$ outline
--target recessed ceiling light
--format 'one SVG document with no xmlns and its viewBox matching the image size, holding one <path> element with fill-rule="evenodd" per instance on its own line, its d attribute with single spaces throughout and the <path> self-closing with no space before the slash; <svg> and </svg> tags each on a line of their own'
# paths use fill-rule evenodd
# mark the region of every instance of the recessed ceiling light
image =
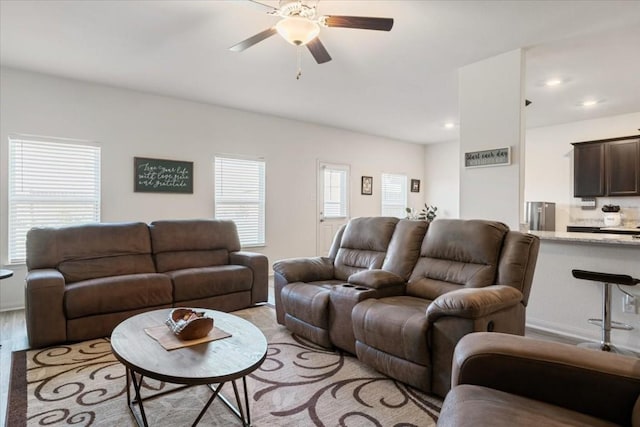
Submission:
<svg viewBox="0 0 640 427">
<path fill-rule="evenodd" d="M 545 81 L 545 85 L 550 87 L 559 85 L 563 83 L 564 82 L 560 79 L 556 78 L 552 79 L 550 79 Z"/>
<path fill-rule="evenodd" d="M 583 101 L 579 104 L 583 107 L 589 107 L 594 106 L 600 102 L 600 101 L 592 99 L 590 99 L 588 100 Z"/>
<path fill-rule="evenodd" d="M 444 128 L 449 129 L 453 129 L 455 126 L 456 125 L 452 122 L 448 122 L 444 124 Z"/>
</svg>

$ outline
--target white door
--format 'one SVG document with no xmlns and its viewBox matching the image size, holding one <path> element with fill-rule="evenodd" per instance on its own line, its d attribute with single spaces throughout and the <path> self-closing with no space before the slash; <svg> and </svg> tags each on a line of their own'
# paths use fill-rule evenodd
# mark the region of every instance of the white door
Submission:
<svg viewBox="0 0 640 427">
<path fill-rule="evenodd" d="M 336 233 L 342 225 L 346 224 L 349 218 L 350 182 L 350 167 L 349 165 L 318 162 L 318 183 L 317 198 L 318 202 L 317 235 L 317 256 L 328 256 L 332 241 Z"/>
</svg>

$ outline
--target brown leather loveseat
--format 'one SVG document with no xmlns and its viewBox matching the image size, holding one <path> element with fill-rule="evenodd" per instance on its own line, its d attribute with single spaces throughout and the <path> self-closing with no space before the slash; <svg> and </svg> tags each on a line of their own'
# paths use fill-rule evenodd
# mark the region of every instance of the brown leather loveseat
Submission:
<svg viewBox="0 0 640 427">
<path fill-rule="evenodd" d="M 291 331 L 325 347 L 336 347 L 358 355 L 358 359 L 385 374 L 422 390 L 444 396 L 450 388 L 451 362 L 455 345 L 464 335 L 478 331 L 494 331 L 522 335 L 524 331 L 525 312 L 539 247 L 539 239 L 535 236 L 509 230 L 506 225 L 493 221 L 440 219 L 431 223 L 382 217 L 352 219 L 336 236 L 329 257 L 288 259 L 274 264 L 275 299 L 279 322 L 287 326 Z"/>
<path fill-rule="evenodd" d="M 33 228 L 27 234 L 27 269 L 25 296 L 27 330 L 30 347 L 35 348 L 70 341 L 78 341 L 108 336 L 119 322 L 135 314 L 154 309 L 181 306 L 199 307 L 228 311 L 244 308 L 268 300 L 268 260 L 261 254 L 240 251 L 240 244 L 235 224 L 230 221 L 208 220 L 167 220 L 150 223 L 109 223 L 89 224 L 57 228 Z"/>
</svg>

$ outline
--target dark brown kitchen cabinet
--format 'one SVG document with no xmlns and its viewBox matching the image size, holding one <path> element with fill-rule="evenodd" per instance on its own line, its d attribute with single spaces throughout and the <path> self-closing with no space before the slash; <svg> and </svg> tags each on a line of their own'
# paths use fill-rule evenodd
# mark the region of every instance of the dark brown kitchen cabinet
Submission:
<svg viewBox="0 0 640 427">
<path fill-rule="evenodd" d="M 640 196 L 640 135 L 625 137 L 575 143 L 571 143 L 574 147 L 574 197 L 627 196 Z"/>
<path fill-rule="evenodd" d="M 604 196 L 606 188 L 605 185 L 605 145 L 602 143 L 585 143 L 574 145 L 574 197 L 587 197 Z"/>
<path fill-rule="evenodd" d="M 607 171 L 607 194 L 611 196 L 630 196 L 640 195 L 640 140 L 635 139 L 608 143 L 606 147 Z"/>
</svg>

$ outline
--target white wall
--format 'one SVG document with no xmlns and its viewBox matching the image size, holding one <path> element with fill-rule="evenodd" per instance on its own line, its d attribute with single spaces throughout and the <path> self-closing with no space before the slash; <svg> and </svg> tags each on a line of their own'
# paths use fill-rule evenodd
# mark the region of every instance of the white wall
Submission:
<svg viewBox="0 0 640 427">
<path fill-rule="evenodd" d="M 551 126 L 527 129 L 525 136 L 525 166 L 524 197 L 526 201 L 546 201 L 556 203 L 556 231 L 566 231 L 566 224 L 583 221 L 588 222 L 602 221 L 602 213 L 600 207 L 605 204 L 616 204 L 621 206 L 626 220 L 630 223 L 640 223 L 640 197 L 597 198 L 597 210 L 582 210 L 577 204 L 578 199 L 573 198 L 573 177 L 572 166 L 573 158 L 571 142 L 576 142 L 638 134 L 640 125 L 640 112 Z M 460 173 L 461 165 L 459 161 L 460 144 L 454 141 L 445 143 L 427 145 L 425 151 L 425 196 L 428 203 L 435 204 L 446 213 L 448 217 L 455 217 L 459 195 L 459 177 L 453 176 Z"/>
<path fill-rule="evenodd" d="M 523 120 L 524 98 L 523 94 L 524 70 L 524 54 L 520 48 L 461 68 L 459 72 L 460 152 L 460 218 L 481 218 L 501 221 L 517 230 L 521 221 L 523 206 L 523 153 L 521 149 L 524 137 Z M 464 168 L 464 153 L 511 146 L 511 164 L 506 166 L 471 168 Z"/>
<path fill-rule="evenodd" d="M 430 205 L 434 205 L 438 207 L 437 214 L 439 218 L 459 218 L 459 199 L 460 177 L 459 165 L 460 145 L 456 140 L 450 142 L 431 144 L 427 145 L 425 149 L 425 193 L 426 203 Z"/>
<path fill-rule="evenodd" d="M 577 142 L 618 137 L 638 134 L 640 125 L 640 112 L 545 127 L 533 128 L 526 131 L 526 143 L 525 200 L 556 202 L 556 230 L 565 231 L 567 224 L 588 221 L 594 222 L 602 220 L 601 206 L 605 204 L 619 204 L 627 221 L 640 223 L 640 197 L 597 198 L 597 210 L 581 210 L 577 203 L 578 199 L 573 198 L 573 151 L 570 142 Z"/>
<path fill-rule="evenodd" d="M 316 246 L 316 169 L 318 160 L 351 164 L 351 216 L 380 215 L 380 176 L 382 172 L 401 173 L 424 182 L 424 146 L 264 115 L 49 76 L 2 67 L 0 71 L 1 110 L 0 133 L 0 262 L 6 263 L 7 219 L 7 139 L 13 133 L 81 139 L 100 142 L 102 149 L 102 221 L 149 221 L 168 218 L 209 218 L 213 216 L 213 159 L 215 154 L 234 154 L 265 157 L 267 166 L 266 247 L 259 250 L 269 257 L 270 263 L 282 258 L 314 255 Z M 133 193 L 133 156 L 162 158 L 194 162 L 194 193 L 190 195 Z M 0 287 L 0 310 L 23 306 L 23 282 L 25 271 L 23 266 L 8 266 L 16 271 L 15 278 L 3 281 Z M 362 175 L 374 176 L 374 196 L 360 196 L 360 179 Z M 421 206 L 424 202 L 424 189 L 419 193 L 409 193 L 409 206 Z"/>
</svg>

